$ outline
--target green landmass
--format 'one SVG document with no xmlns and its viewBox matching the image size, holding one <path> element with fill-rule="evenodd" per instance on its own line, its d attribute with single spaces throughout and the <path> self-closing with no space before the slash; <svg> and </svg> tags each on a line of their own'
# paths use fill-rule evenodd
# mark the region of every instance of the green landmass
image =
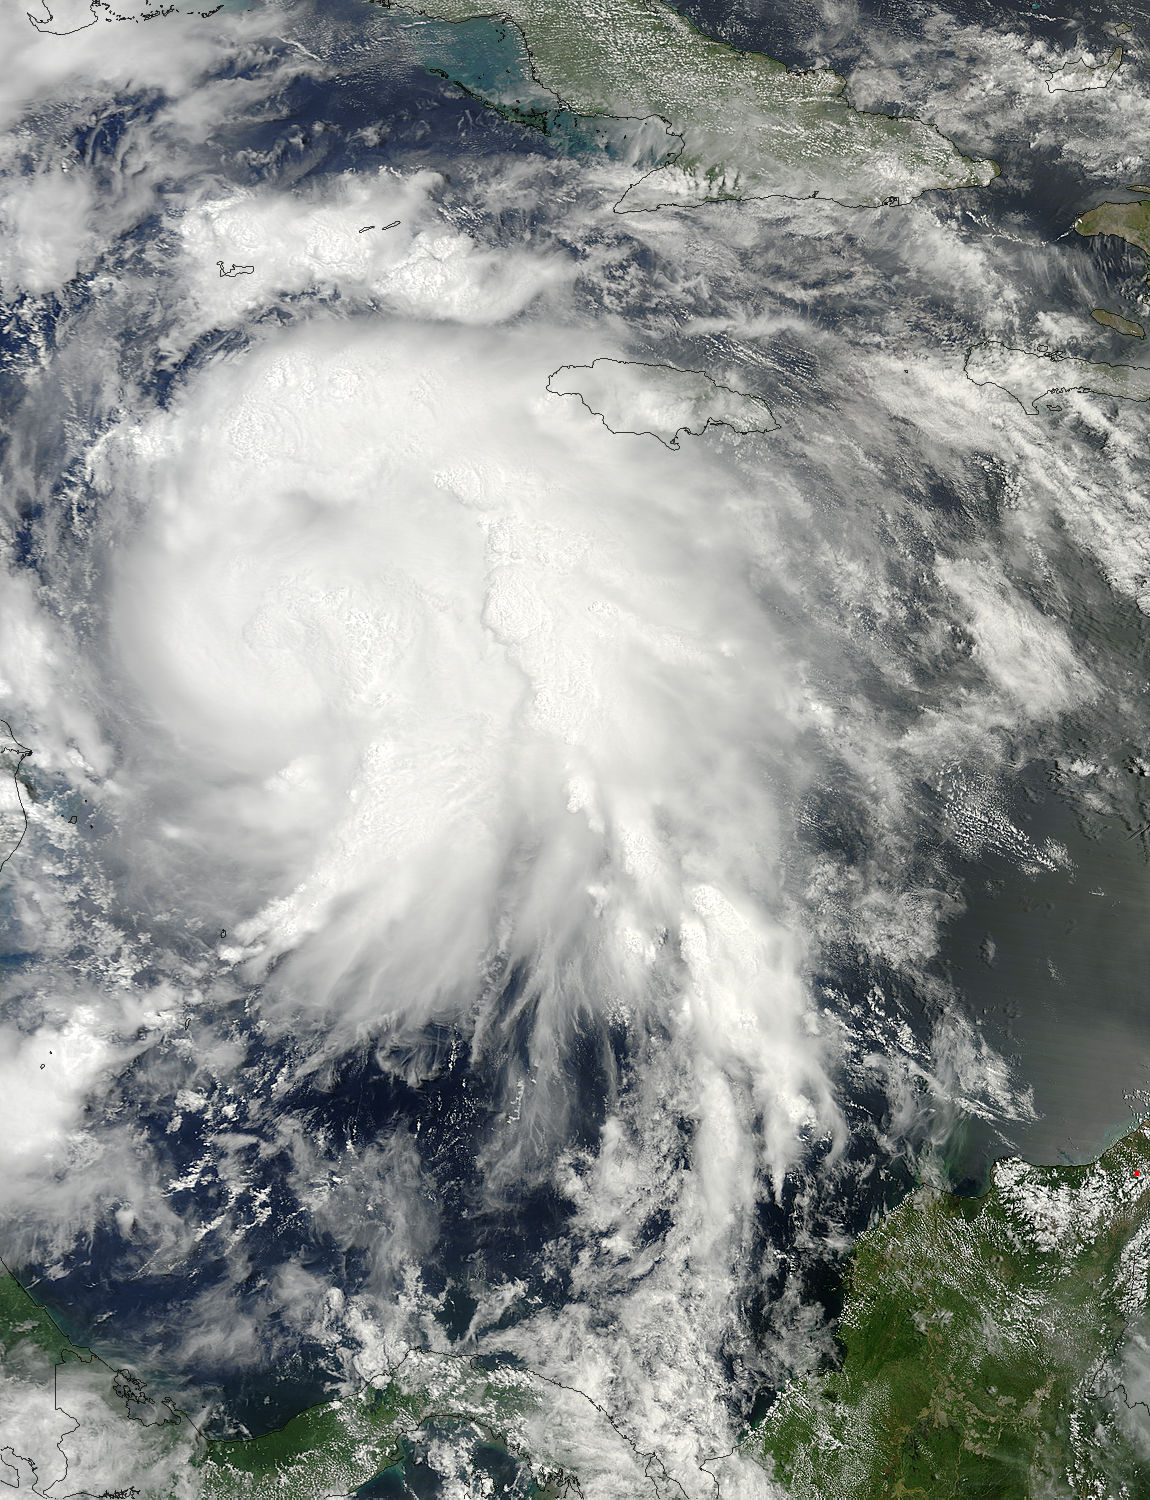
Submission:
<svg viewBox="0 0 1150 1500">
<path fill-rule="evenodd" d="M 134 1372 L 113 1367 L 92 1350 L 75 1346 L 42 1306 L 6 1270 L 0 1276 L 0 1482 L 40 1491 L 66 1482 L 66 1492 L 163 1500 L 319 1500 L 349 1494 L 404 1458 L 404 1444 L 426 1424 L 472 1432 L 476 1439 L 527 1460 L 537 1500 L 568 1494 L 573 1478 L 563 1462 L 531 1453 L 538 1443 L 533 1419 L 541 1407 L 537 1377 L 505 1363 L 412 1351 L 389 1373 L 352 1393 L 307 1409 L 275 1431 L 253 1438 L 210 1440 L 170 1400 L 158 1401 Z"/>
<path fill-rule="evenodd" d="M 666 160 L 633 182 L 616 207 L 627 211 L 762 196 L 825 197 L 857 206 L 909 201 L 928 189 L 986 185 L 998 171 L 994 163 L 967 158 L 939 131 L 915 118 L 857 111 L 841 98 L 846 82 L 827 68 L 794 73 L 772 58 L 730 47 L 703 34 L 663 0 L 619 0 L 612 6 L 592 6 L 568 0 L 418 0 L 407 8 L 434 19 L 458 23 L 488 16 L 520 32 L 535 80 L 561 107 L 578 115 L 642 120 L 657 115 L 677 137 Z"/>
<path fill-rule="evenodd" d="M 1150 199 L 1131 203 L 1106 202 L 1080 216 L 1074 223 L 1075 232 L 1086 237 L 1109 235 L 1126 241 L 1150 257 Z"/>
<path fill-rule="evenodd" d="M 1017 348 L 988 342 L 968 350 L 965 365 L 966 378 L 979 385 L 995 384 L 1016 398 L 1030 414 L 1038 414 L 1040 401 L 1056 393 L 1082 391 L 1133 401 L 1150 400 L 1150 368 L 1130 365 L 1115 365 Z"/>
<path fill-rule="evenodd" d="M 271 1500 L 290 1493 L 292 1500 L 321 1500 L 324 1496 L 348 1494 L 403 1458 L 403 1442 L 430 1420 L 475 1429 L 476 1433 L 515 1453 L 523 1421 L 535 1411 L 539 1402 L 531 1375 L 505 1365 L 488 1368 L 466 1357 L 411 1353 L 384 1383 L 369 1383 L 351 1397 L 330 1401 L 305 1411 L 274 1432 L 257 1438 L 207 1443 L 201 1462 L 203 1500 Z M 534 1466 L 538 1495 L 559 1494 L 566 1477 L 559 1465 L 543 1463 Z"/>
<path fill-rule="evenodd" d="M 997 1163 L 988 1193 L 965 1199 L 924 1186 L 858 1240 L 841 1329 L 842 1359 L 838 1369 L 798 1380 L 784 1392 L 745 1446 L 796 1500 L 1058 1500 L 1081 1496 L 1141 1500 L 1150 1493 L 1150 1466 L 1131 1448 L 1115 1415 L 1113 1369 L 1128 1327 L 1147 1307 L 1150 1272 L 1150 1134 L 1140 1127 L 1090 1166 L 1047 1168 L 1011 1161 Z"/>
<path fill-rule="evenodd" d="M 1139 1500 L 1150 1495 L 1150 1450 L 1124 1383 L 1150 1308 L 1150 1128 L 1144 1125 L 1085 1167 L 1033 1167 L 1015 1159 L 997 1163 L 985 1195 L 961 1198 L 924 1185 L 859 1239 L 850 1271 L 838 1367 L 793 1381 L 742 1447 L 793 1500 Z M 639 1453 L 588 1397 L 504 1362 L 414 1351 L 358 1390 L 305 1411 L 274 1432 L 254 1438 L 211 1442 L 171 1402 L 155 1399 L 139 1377 L 74 1344 L 11 1275 L 0 1276 L 0 1480 L 19 1488 L 135 1500 L 318 1500 L 355 1491 L 404 1456 L 406 1444 L 422 1426 L 441 1424 L 528 1461 L 537 1497 L 595 1493 L 600 1478 L 633 1472 L 662 1496 L 676 1487 L 653 1455 Z M 596 1414 L 601 1423 L 592 1441 L 585 1421 Z"/>
<path fill-rule="evenodd" d="M 278 1429 L 260 1437 L 208 1443 L 198 1459 L 204 1500 L 223 1500 L 236 1496 L 261 1497 L 288 1493 L 300 1500 L 318 1500 L 322 1496 L 348 1494 L 402 1458 L 401 1436 L 420 1425 L 415 1414 L 402 1399 L 389 1401 L 387 1394 L 368 1388 L 347 1400 L 327 1402 L 303 1412 Z"/>
<path fill-rule="evenodd" d="M 11 1274 L 5 1270 L 0 1276 L 0 1359 L 7 1364 L 17 1359 L 21 1361 L 45 1359 L 53 1363 L 74 1346 L 40 1305 L 36 1303 Z"/>
<path fill-rule="evenodd" d="M 537 80 L 521 32 L 487 15 L 465 23 L 439 22 L 423 18 L 405 28 L 405 40 L 426 70 L 450 81 L 483 106 L 516 123 L 543 132 L 568 153 L 624 162 L 636 177 L 663 163 L 680 142 L 657 117 L 641 120 L 575 114 Z"/>
<path fill-rule="evenodd" d="M 19 1489 L 99 1496 L 144 1495 L 181 1500 L 190 1495 L 186 1466 L 201 1441 L 194 1425 L 167 1400 L 157 1399 L 132 1372 L 115 1368 L 91 1350 L 74 1344 L 43 1308 L 5 1271 L 0 1277 L 0 1480 Z"/>
<path fill-rule="evenodd" d="M 1100 308 L 1092 310 L 1091 317 L 1097 322 L 1123 335 L 1140 339 L 1144 338 L 1144 328 L 1140 323 Z"/>
</svg>

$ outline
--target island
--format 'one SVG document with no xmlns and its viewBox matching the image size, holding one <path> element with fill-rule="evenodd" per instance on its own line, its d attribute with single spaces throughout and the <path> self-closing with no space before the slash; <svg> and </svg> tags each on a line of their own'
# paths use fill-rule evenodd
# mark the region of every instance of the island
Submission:
<svg viewBox="0 0 1150 1500">
<path fill-rule="evenodd" d="M 679 448 L 679 433 L 700 434 L 710 425 L 725 425 L 740 434 L 771 432 L 778 426 L 768 405 L 760 399 L 719 384 L 706 373 L 665 364 L 635 362 L 599 356 L 588 365 L 565 365 L 551 374 L 546 387 L 552 394 L 577 397 L 614 434 L 651 435 L 673 450 Z"/>
<path fill-rule="evenodd" d="M 590 6 L 571 0 L 476 0 L 418 0 L 404 7 L 430 18 L 457 23 L 492 17 L 520 33 L 534 78 L 559 107 L 580 115 L 642 120 L 657 116 L 673 135 L 664 159 L 632 182 L 615 206 L 621 212 L 696 205 L 723 199 L 822 196 L 852 207 L 904 203 L 928 190 L 986 186 L 998 172 L 994 162 L 966 157 L 943 133 L 913 116 L 893 116 L 854 109 L 843 97 L 846 81 L 826 67 L 794 72 L 773 58 L 729 46 L 704 34 L 664 0 L 622 0 L 610 6 Z"/>
<path fill-rule="evenodd" d="M 1039 401 L 1046 396 L 1069 391 L 1084 391 L 1106 396 L 1137 401 L 1150 400 L 1150 368 L 1094 362 L 1079 358 L 1025 350 L 989 342 L 976 346 L 967 353 L 965 374 L 974 384 L 998 386 L 1019 401 L 1029 414 L 1037 414 Z"/>
<path fill-rule="evenodd" d="M 1121 45 L 1116 45 L 1105 59 L 1099 59 L 1089 52 L 1076 53 L 1051 74 L 1047 81 L 1047 87 L 1050 92 L 1072 92 L 1105 88 L 1117 72 L 1122 63 L 1124 52 Z"/>
<path fill-rule="evenodd" d="M 1131 1441 L 1121 1358 L 1127 1331 L 1147 1310 L 1150 1268 L 1150 1131 L 1142 1125 L 1089 1166 L 1038 1167 L 1011 1158 L 995 1165 L 990 1190 L 982 1197 L 959 1197 L 924 1185 L 860 1238 L 855 1249 L 840 1333 L 842 1356 L 839 1367 L 792 1383 L 744 1445 L 794 1500 L 936 1500 L 980 1496 L 1003 1500 L 1033 1500 L 1037 1496 L 1133 1497 L 1150 1493 L 1150 1466 Z"/>
<path fill-rule="evenodd" d="M 33 752 L 17 741 L 8 722 L 0 719 L 0 872 L 19 848 L 27 831 L 28 819 L 21 784 L 21 774 L 23 763 Z"/>
<path fill-rule="evenodd" d="M 1150 257 L 1150 199 L 1134 202 L 1105 202 L 1076 219 L 1073 227 L 1078 234 L 1087 237 L 1106 235 L 1121 238 Z"/>
<path fill-rule="evenodd" d="M 1145 337 L 1143 326 L 1137 322 L 1100 308 L 1091 311 L 1091 317 L 1097 322 L 1125 336 L 1141 339 Z"/>
<path fill-rule="evenodd" d="M 45 35 L 68 36 L 97 24 L 101 21 L 118 23 L 129 22 L 140 23 L 180 14 L 207 19 L 224 9 L 222 3 L 204 10 L 192 9 L 182 10 L 173 3 L 154 5 L 145 0 L 133 0 L 139 8 L 119 10 L 108 0 L 53 0 L 54 9 L 42 0 L 44 13 L 41 17 L 27 12 L 27 19 L 35 30 Z"/>
</svg>

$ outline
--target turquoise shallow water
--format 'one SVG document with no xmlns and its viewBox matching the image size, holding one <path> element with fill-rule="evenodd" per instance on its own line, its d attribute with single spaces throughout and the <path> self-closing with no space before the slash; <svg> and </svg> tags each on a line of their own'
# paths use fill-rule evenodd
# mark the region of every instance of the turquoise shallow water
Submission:
<svg viewBox="0 0 1150 1500">
<path fill-rule="evenodd" d="M 457 23 L 435 22 L 399 11 L 382 13 L 387 24 L 398 27 L 415 60 L 432 73 L 445 78 L 511 120 L 546 135 L 562 151 L 579 158 L 600 156 L 650 171 L 679 148 L 679 137 L 668 135 L 666 128 L 658 119 L 636 120 L 575 114 L 537 81 L 520 31 L 493 16 Z M 524 143 L 528 149 L 532 144 L 529 136 Z"/>
<path fill-rule="evenodd" d="M 355 1491 L 357 1500 L 445 1500 L 457 1492 L 428 1461 L 428 1443 L 441 1438 L 469 1449 L 470 1475 L 474 1475 L 477 1486 L 471 1493 L 504 1496 L 508 1500 L 540 1500 L 544 1493 L 533 1481 L 529 1467 L 498 1442 L 485 1438 L 474 1428 L 453 1428 L 447 1424 L 429 1422 L 416 1440 L 402 1442 L 404 1458 Z"/>
</svg>

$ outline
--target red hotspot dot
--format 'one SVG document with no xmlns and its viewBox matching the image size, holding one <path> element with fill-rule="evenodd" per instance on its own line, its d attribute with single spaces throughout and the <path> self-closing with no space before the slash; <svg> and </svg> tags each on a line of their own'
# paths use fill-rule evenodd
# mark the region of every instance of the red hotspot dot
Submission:
<svg viewBox="0 0 1150 1500">
<path fill-rule="evenodd" d="M 1134 1174 L 1135 1178 L 1140 1176 L 1140 1172 L 1139 1168 L 1134 1170 Z"/>
</svg>

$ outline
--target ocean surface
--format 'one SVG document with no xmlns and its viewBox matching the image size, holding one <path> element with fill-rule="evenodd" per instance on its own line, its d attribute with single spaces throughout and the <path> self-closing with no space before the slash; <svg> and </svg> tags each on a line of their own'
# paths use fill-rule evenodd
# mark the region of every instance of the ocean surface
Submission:
<svg viewBox="0 0 1150 1500">
<path fill-rule="evenodd" d="M 876 1023 L 872 1050 L 898 1059 L 887 1078 L 868 1064 L 866 1034 L 835 1076 L 847 1139 L 809 1131 L 803 1168 L 756 1192 L 739 1264 L 741 1328 L 717 1354 L 740 1423 L 762 1414 L 784 1365 L 785 1315 L 822 1327 L 841 1310 L 841 1274 L 853 1237 L 915 1181 L 918 1151 L 933 1153 L 959 1191 L 978 1191 L 995 1156 L 1015 1151 L 1040 1162 L 1088 1160 L 1150 1107 L 1150 857 L 1150 717 L 1144 704 L 1147 618 L 1065 550 L 1057 590 L 1044 599 L 1022 556 L 1005 569 L 1052 638 L 1064 631 L 1101 696 L 1045 716 L 988 719 L 996 786 L 973 829 L 963 824 L 961 740 L 946 774 L 906 769 L 897 748 L 976 679 L 976 633 L 923 582 L 940 555 L 1005 549 L 1012 480 L 992 432 L 980 457 L 944 426 L 867 416 L 867 391 L 852 390 L 851 348 L 892 354 L 883 378 L 917 375 L 942 352 L 955 370 L 988 316 L 971 287 L 936 271 L 929 250 L 904 264 L 905 239 L 938 233 L 963 269 L 989 244 L 1025 244 L 1004 273 L 1023 320 L 1058 315 L 1095 357 L 1131 349 L 1089 322 L 1089 308 L 1137 285 L 1139 257 L 1070 239 L 1039 277 L 1028 257 L 1065 238 L 1075 216 L 1114 187 L 1022 123 L 998 129 L 946 104 L 972 67 L 954 40 L 936 49 L 930 8 L 869 4 L 836 21 L 816 6 L 686 5 L 683 12 L 712 34 L 805 67 L 830 62 L 871 107 L 929 108 L 963 149 L 999 160 L 1003 173 L 986 192 L 932 200 L 933 221 L 874 212 L 820 221 L 811 205 L 730 205 L 677 216 L 667 235 L 571 211 L 583 190 L 568 168 L 650 160 L 659 142 L 626 124 L 572 118 L 537 88 L 515 35 L 493 19 L 446 27 L 396 10 L 343 4 L 325 10 L 312 39 L 324 66 L 301 70 L 256 117 L 240 118 L 213 139 L 212 171 L 236 191 L 322 189 L 381 168 L 437 173 L 442 218 L 506 257 L 526 247 L 578 260 L 611 249 L 610 267 L 572 300 L 608 326 L 630 326 L 643 357 L 725 365 L 787 419 L 776 446 L 742 447 L 738 461 L 808 505 L 793 533 L 826 528 L 828 578 L 851 573 L 856 525 L 901 591 L 898 609 L 864 622 L 847 648 L 827 647 L 847 607 L 761 584 L 763 615 L 792 659 L 816 661 L 811 680 L 874 708 L 810 755 L 820 769 L 791 805 L 785 773 L 763 766 L 799 831 L 786 894 L 815 904 L 808 861 L 822 860 L 849 891 L 904 885 L 920 909 L 940 912 L 935 949 L 897 931 L 886 951 L 829 900 L 809 938 L 809 967 L 828 1031 L 887 1005 L 910 1063 Z M 420 1268 L 435 1338 L 504 1334 L 529 1317 L 562 1317 L 594 1270 L 614 1290 L 601 1223 L 540 1174 L 492 1190 L 486 1174 L 502 1148 L 507 1081 L 531 1072 L 533 1012 L 519 1010 L 527 975 L 515 974 L 491 1002 L 494 1045 L 475 1049 L 469 1021 L 429 1025 L 408 1055 L 365 1042 L 312 1068 L 304 1042 L 260 1028 L 261 987 L 213 968 L 214 938 L 184 929 L 159 898 L 121 918 L 155 961 L 134 982 L 169 983 L 178 958 L 208 977 L 187 1033 L 202 1052 L 226 1054 L 229 1078 L 200 1110 L 173 1105 L 193 1077 L 180 1030 L 155 1035 L 91 1109 L 95 1123 L 127 1121 L 186 1222 L 246 1221 L 196 1238 L 181 1260 L 163 1259 L 110 1212 L 70 1245 L 34 1240 L 22 1270 L 76 1340 L 163 1371 L 176 1334 L 216 1307 L 240 1306 L 266 1333 L 261 1357 L 238 1360 L 203 1341 L 165 1372 L 175 1390 L 211 1403 L 213 1433 L 266 1432 L 334 1390 L 347 1372 L 335 1336 L 279 1317 L 276 1277 L 290 1264 L 307 1283 L 353 1292 L 380 1284 L 378 1238 L 315 1212 L 280 1122 L 292 1121 L 323 1178 L 401 1138 L 410 1149 L 396 1191 L 436 1205 Z M 642 1097 L 646 1069 L 673 1032 L 670 1016 L 644 1033 L 590 1005 L 565 1053 L 567 1156 L 591 1162 L 614 1115 Z M 178 362 L 162 354 L 164 324 L 108 326 L 141 408 L 168 409 L 198 373 L 238 358 L 274 328 L 302 326 L 315 306 L 339 315 L 339 292 L 285 293 L 247 325 L 211 327 Z M 427 1431 L 396 1468 L 362 1491 L 370 1500 L 446 1494 L 463 1473 L 510 1496 L 532 1494 L 525 1468 L 483 1433 Z M 93 409 L 82 422 L 46 422 L 40 442 L 59 485 L 22 512 L 21 564 L 51 588 L 75 536 L 65 520 L 88 444 L 122 413 Z M 96 275 L 19 306 L 2 336 L 9 401 L 34 393 L 42 351 L 102 337 Z M 944 1020 L 960 1018 L 1004 1063 L 1003 1104 L 973 1090 L 931 1112 L 932 1040 Z M 990 34 L 978 66 L 994 67 L 993 33 L 1017 24 L 1058 49 L 1105 36 L 1099 9 L 951 7 L 955 26 Z M 702 1129 L 690 1106 L 658 1091 L 660 1168 L 687 1178 Z M 73 787 L 30 765 L 32 788 L 100 854 L 107 826 Z M 675 1229 L 675 1200 L 645 1202 L 637 1188 L 632 1251 L 657 1267 Z M 151 105 L 127 93 L 82 149 L 114 174 L 118 139 Z M 135 274 L 166 242 L 149 221 L 109 245 L 101 274 Z M 30 1003 L 42 955 L 28 945 L 0 956 L 13 1008 Z M 1085 473 L 1107 440 L 1086 420 L 1053 432 Z M 902 779 L 894 832 L 871 810 L 887 747 Z M 104 912 L 88 892 L 76 904 L 93 919 L 67 961 L 94 970 Z M 555 196 L 516 194 L 520 171 L 543 175 L 554 166 Z M 484 1293 L 505 1282 L 521 1289 L 518 1311 L 492 1311 Z M 607 1294 L 588 1319 L 610 1325 Z M 605 1201 L 625 1192 L 606 1171 Z M 787 752 L 803 759 L 808 725 Z"/>
</svg>

